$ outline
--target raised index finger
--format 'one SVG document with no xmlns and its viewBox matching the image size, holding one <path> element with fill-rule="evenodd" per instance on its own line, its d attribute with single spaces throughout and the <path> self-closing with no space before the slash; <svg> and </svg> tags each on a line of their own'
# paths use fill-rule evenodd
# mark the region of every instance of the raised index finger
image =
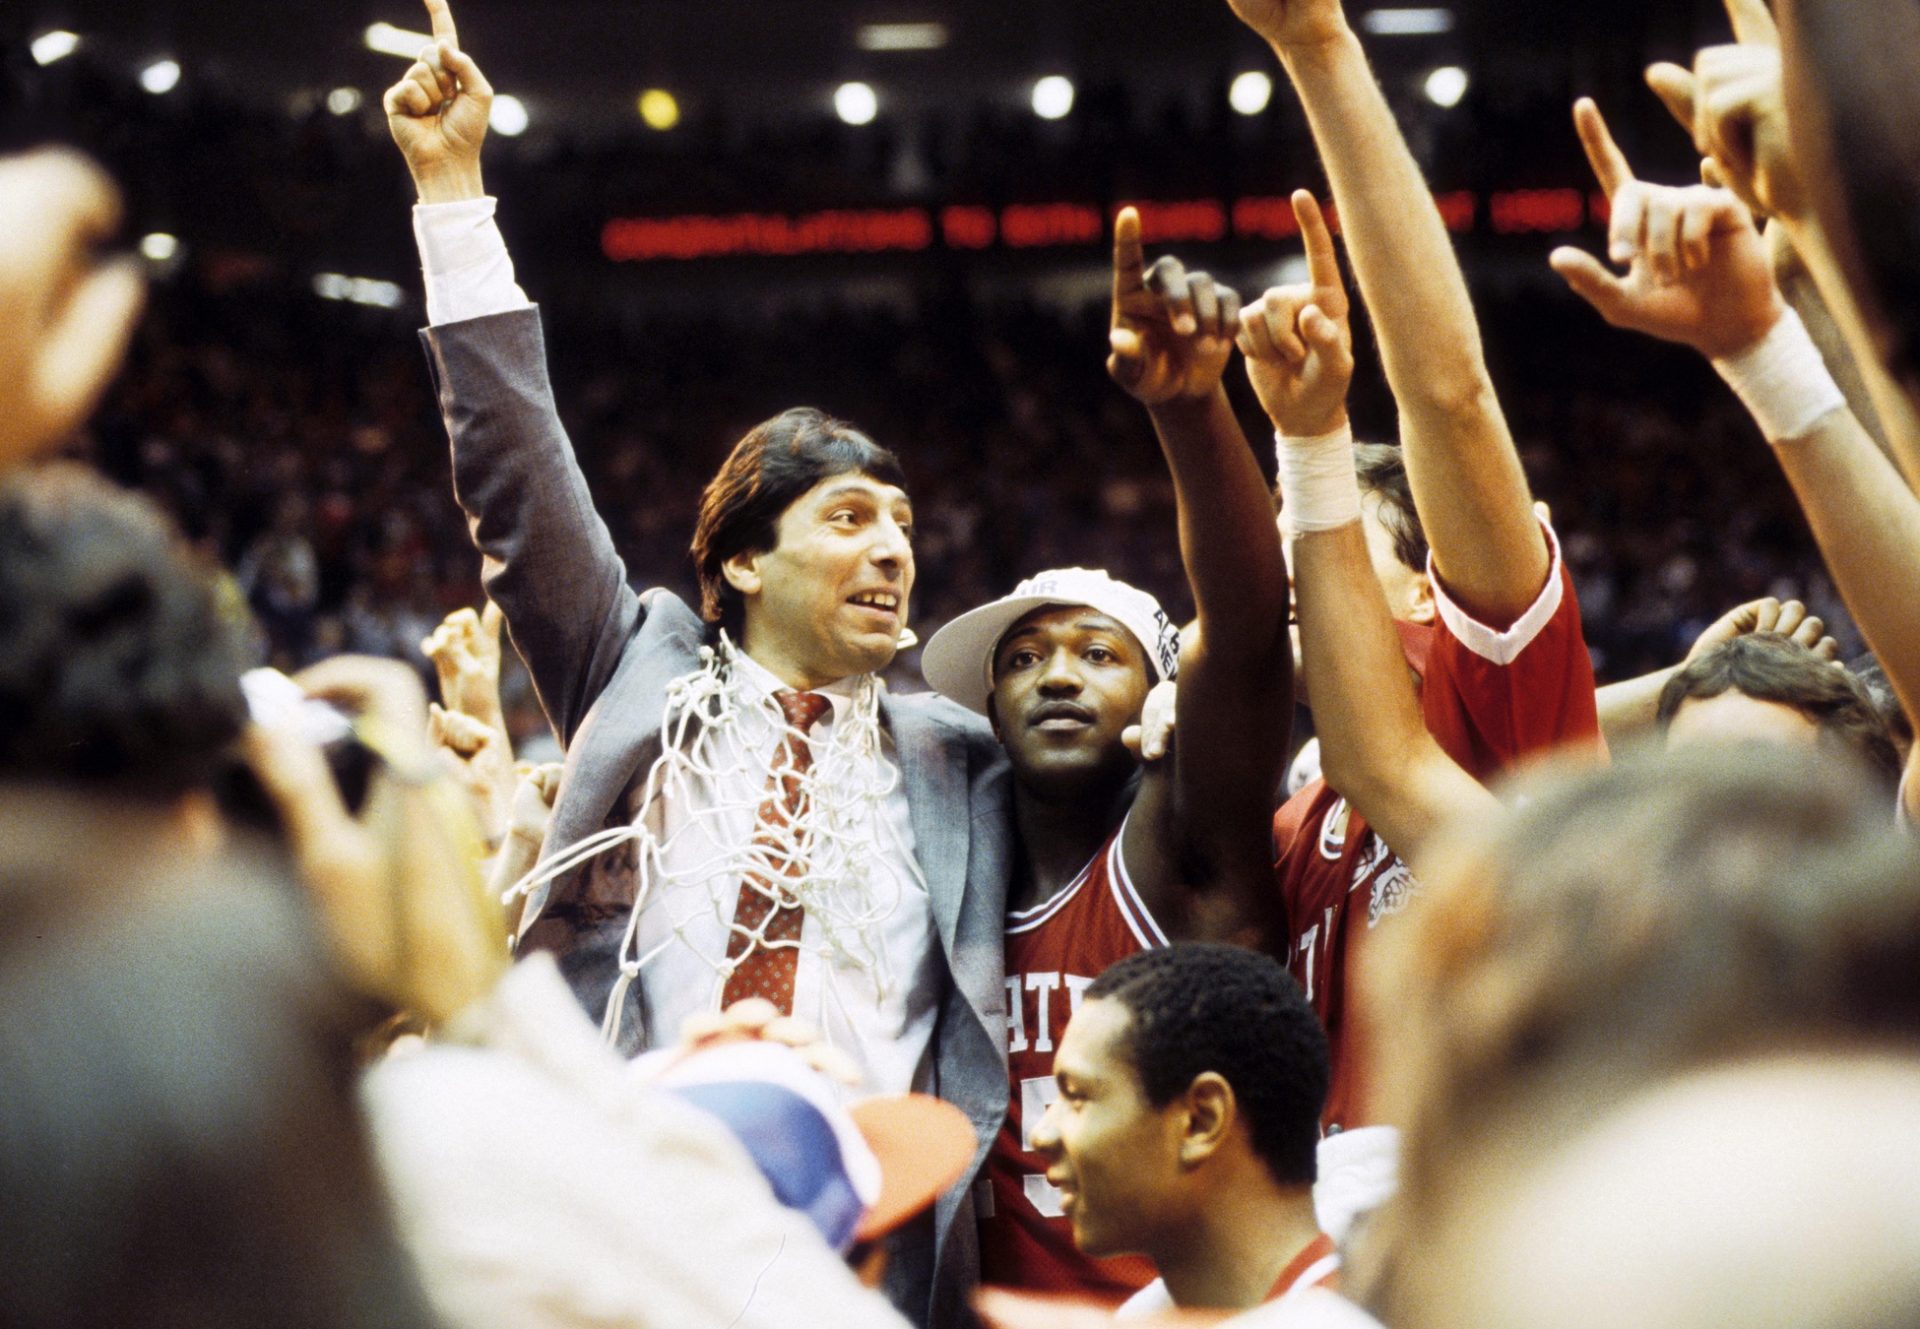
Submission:
<svg viewBox="0 0 1920 1329">
<path fill-rule="evenodd" d="M 1308 190 L 1298 190 L 1293 193 L 1291 201 L 1300 229 L 1305 251 L 1310 281 L 1317 291 L 1335 290 L 1344 291 L 1343 284 L 1333 240 L 1317 201 Z"/>
<path fill-rule="evenodd" d="M 1139 214 L 1135 208 L 1128 206 L 1121 209 L 1115 218 L 1114 229 L 1113 274 L 1115 300 L 1144 289 L 1144 258 Z"/>
<path fill-rule="evenodd" d="M 436 41 L 445 41 L 456 50 L 460 49 L 454 22 L 447 0 L 425 0 L 431 23 L 431 32 Z"/>
<path fill-rule="evenodd" d="M 1778 30 L 1765 0 L 1725 0 L 1735 37 L 1741 43 L 1779 48 L 1780 42 Z"/>
<path fill-rule="evenodd" d="M 1576 100 L 1574 111 L 1576 130 L 1591 166 L 1604 192 L 1610 197 L 1623 185 L 1635 178 L 1630 165 L 1614 140 L 1596 104 L 1589 97 Z"/>
</svg>

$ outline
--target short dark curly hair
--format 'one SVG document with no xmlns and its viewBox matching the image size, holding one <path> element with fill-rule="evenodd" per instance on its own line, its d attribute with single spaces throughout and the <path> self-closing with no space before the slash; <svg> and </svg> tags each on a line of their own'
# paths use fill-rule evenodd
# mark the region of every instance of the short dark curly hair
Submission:
<svg viewBox="0 0 1920 1329">
<path fill-rule="evenodd" d="M 21 472 L 0 483 L 0 779 L 90 787 L 162 802 L 211 786 L 247 716 L 239 678 L 251 661 L 250 634 L 242 606 L 212 565 L 195 554 L 156 506 L 76 465 L 57 465 Z"/>
<path fill-rule="evenodd" d="M 1330 1057 L 1326 1034 L 1296 983 L 1272 957 L 1232 945 L 1186 942 L 1136 953 L 1107 968 L 1086 990 L 1085 999 L 1104 998 L 1126 1005 L 1132 1017 L 1123 1045 L 1150 1103 L 1160 1108 L 1185 1091 L 1196 1077 L 1211 1070 L 1228 1081 L 1250 1132 L 1253 1148 L 1281 1184 L 1311 1184 L 1315 1179 L 1319 1121 L 1329 1087 Z"/>
<path fill-rule="evenodd" d="M 1657 701 L 1657 723 L 1664 732 L 1683 703 L 1692 699 L 1711 699 L 1732 690 L 1754 699 L 1780 704 L 1801 712 L 1821 730 L 1821 739 L 1850 754 L 1889 788 L 1897 786 L 1901 772 L 1900 759 L 1884 716 L 1865 687 L 1850 674 L 1785 637 L 1765 632 L 1736 637 L 1693 660 L 1667 681 Z"/>
<path fill-rule="evenodd" d="M 723 627 L 738 641 L 743 631 L 743 602 L 722 571 L 727 560 L 741 554 L 763 552 L 776 547 L 778 519 L 793 502 L 824 479 L 857 472 L 905 490 L 905 476 L 896 457 L 859 430 L 815 408 L 797 406 L 759 424 L 742 437 L 703 493 L 690 550 L 700 587 L 702 619 Z"/>
</svg>

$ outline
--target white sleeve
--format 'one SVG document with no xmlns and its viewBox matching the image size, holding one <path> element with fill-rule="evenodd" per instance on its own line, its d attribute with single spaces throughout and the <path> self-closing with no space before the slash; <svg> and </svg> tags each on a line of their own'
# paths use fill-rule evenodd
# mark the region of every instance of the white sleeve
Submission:
<svg viewBox="0 0 1920 1329">
<path fill-rule="evenodd" d="M 496 199 L 487 197 L 446 203 L 414 205 L 414 230 L 421 257 L 429 325 L 441 325 L 531 307 L 531 303 L 515 279 L 512 261 L 495 220 Z"/>
</svg>

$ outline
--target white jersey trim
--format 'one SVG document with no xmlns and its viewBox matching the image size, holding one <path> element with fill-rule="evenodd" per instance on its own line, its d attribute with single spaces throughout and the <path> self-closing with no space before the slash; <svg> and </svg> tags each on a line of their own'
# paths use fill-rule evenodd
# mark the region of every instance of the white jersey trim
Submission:
<svg viewBox="0 0 1920 1329">
<path fill-rule="evenodd" d="M 1326 1255 L 1307 1267 L 1294 1281 L 1274 1304 L 1284 1304 L 1306 1290 L 1318 1286 L 1340 1269 L 1342 1260 L 1337 1252 Z"/>
<path fill-rule="evenodd" d="M 1012 935 L 1030 931 L 1044 924 L 1069 903 L 1084 886 L 1095 864 L 1101 860 L 1096 854 L 1080 871 L 1071 883 L 1048 900 L 1024 910 L 1009 910 L 1006 935 Z"/>
<path fill-rule="evenodd" d="M 1439 617 L 1454 637 L 1472 653 L 1496 665 L 1509 666 L 1520 656 L 1554 618 L 1564 598 L 1561 549 L 1557 536 L 1549 524 L 1542 522 L 1541 528 L 1547 539 L 1550 556 L 1550 566 L 1545 584 L 1533 604 L 1505 631 L 1498 631 L 1474 619 L 1446 594 L 1430 552 L 1427 569 Z"/>
<path fill-rule="evenodd" d="M 1131 880 L 1122 852 L 1126 823 L 1124 819 L 1120 830 L 1115 836 L 1109 851 L 1109 879 L 1113 896 L 1130 930 L 1143 949 L 1163 948 L 1169 944 L 1167 937 L 1152 916 Z"/>
</svg>

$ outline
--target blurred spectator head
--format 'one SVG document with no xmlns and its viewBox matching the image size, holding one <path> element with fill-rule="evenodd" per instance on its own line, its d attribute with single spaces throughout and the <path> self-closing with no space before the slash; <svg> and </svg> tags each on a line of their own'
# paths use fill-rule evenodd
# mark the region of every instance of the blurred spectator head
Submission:
<svg viewBox="0 0 1920 1329">
<path fill-rule="evenodd" d="M 1496 1195 L 1502 1177 L 1524 1173 L 1540 1153 L 1628 1095 L 1686 1069 L 1780 1048 L 1878 1043 L 1910 1048 L 1920 1041 L 1920 898 L 1920 849 L 1894 826 L 1885 798 L 1849 763 L 1771 743 L 1651 751 L 1607 769 L 1545 775 L 1528 786 L 1526 800 L 1487 824 L 1462 829 L 1430 859 L 1420 904 L 1387 934 L 1362 982 L 1380 1116 L 1403 1127 L 1401 1192 L 1376 1219 L 1370 1266 L 1387 1261 L 1381 1310 L 1408 1313 L 1448 1275 L 1439 1255 L 1469 1198 Z"/>
<path fill-rule="evenodd" d="M 78 467 L 59 465 L 15 474 L 0 482 L 0 779 L 81 786 L 163 801 L 209 786 L 246 717 L 239 676 L 249 662 L 245 615 L 213 568 L 190 551 L 158 508 Z"/>
<path fill-rule="evenodd" d="M 1906 1057 L 1799 1055 L 1714 1070 L 1656 1089 L 1560 1144 L 1464 1241 L 1450 1288 L 1422 1311 L 1420 1326 L 1492 1329 L 1575 1323 L 1586 1329 L 1696 1329 L 1736 1323 L 1751 1329 L 1855 1329 L 1920 1322 L 1920 1154 L 1910 1144 L 1920 1129 L 1920 1063 Z"/>
<path fill-rule="evenodd" d="M 1903 767 L 1913 746 L 1915 737 L 1911 721 L 1899 701 L 1883 668 L 1875 655 L 1869 652 L 1849 662 L 1849 671 L 1865 691 L 1886 724 L 1899 755 Z"/>
<path fill-rule="evenodd" d="M 1064 1179 L 1076 1243 L 1091 1255 L 1151 1250 L 1202 1212 L 1228 1203 L 1237 1180 L 1253 1175 L 1261 1185 L 1310 1186 L 1315 1179 L 1320 1115 L 1328 1085 L 1328 1046 L 1324 1033 L 1296 984 L 1273 958 L 1240 947 L 1179 943 L 1134 954 L 1107 969 L 1088 988 L 1059 1044 L 1054 1065 L 1061 1095 L 1034 1129 L 1033 1148 L 1049 1159 L 1048 1177 Z"/>
<path fill-rule="evenodd" d="M 767 553 L 779 547 L 781 518 L 796 501 L 830 478 L 854 473 L 905 490 L 905 477 L 895 456 L 856 429 L 813 408 L 793 408 L 754 427 L 737 444 L 702 494 L 691 550 L 699 581 L 702 617 L 725 628 L 737 641 L 744 640 L 747 607 L 744 595 L 728 576 L 728 563 L 743 556 Z"/>
<path fill-rule="evenodd" d="M 1656 719 L 1671 743 L 1763 739 L 1828 746 L 1861 764 L 1892 788 L 1900 779 L 1900 759 L 1883 715 L 1864 686 L 1849 673 L 1783 637 L 1771 633 L 1739 636 L 1699 656 L 1670 678 L 1660 693 Z"/>
<path fill-rule="evenodd" d="M 173 859 L 149 831 L 163 814 L 142 805 L 37 789 L 11 795 L 0 812 L 0 1062 L 7 1068 L 0 1098 L 0 1243 L 9 1267 L 0 1284 L 0 1322 L 32 1329 L 96 1326 L 419 1325 L 431 1323 L 410 1261 L 398 1245 L 356 1106 L 354 1039 L 366 1015 L 335 988 L 291 883 L 276 882 L 272 868 L 234 857 Z"/>
</svg>

